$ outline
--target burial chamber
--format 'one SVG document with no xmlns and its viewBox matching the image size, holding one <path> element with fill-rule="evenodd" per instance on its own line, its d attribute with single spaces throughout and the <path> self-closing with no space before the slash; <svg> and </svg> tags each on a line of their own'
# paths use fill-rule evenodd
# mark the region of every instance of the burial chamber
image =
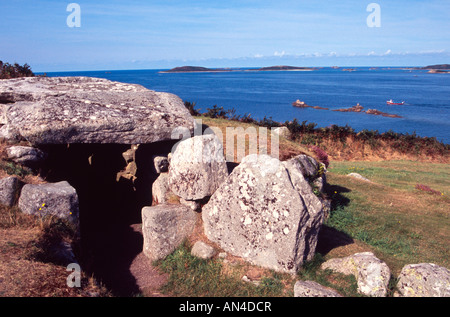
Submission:
<svg viewBox="0 0 450 317">
<path fill-rule="evenodd" d="M 154 167 L 152 157 L 157 156 L 167 156 L 176 141 L 163 141 L 155 143 L 139 145 L 134 152 L 133 161 L 126 160 L 123 154 L 130 150 L 133 146 L 122 144 L 81 144 L 59 145 L 42 145 L 38 147 L 48 155 L 45 163 L 41 168 L 41 175 L 49 182 L 67 181 L 76 189 L 79 200 L 79 241 L 76 250 L 84 271 L 95 276 L 111 289 L 119 295 L 130 295 L 138 290 L 129 271 L 129 267 L 134 258 L 142 251 L 143 239 L 140 231 L 141 217 L 141 211 L 143 207 L 152 205 L 152 184 L 158 175 Z M 131 164 L 138 168 L 129 171 L 125 168 Z"/>
<path fill-rule="evenodd" d="M 0 81 L 0 137 L 9 142 L 25 141 L 49 155 L 40 168 L 41 174 L 47 182 L 66 181 L 76 189 L 79 199 L 80 243 L 79 254 L 83 270 L 93 274 L 121 295 L 129 295 L 137 291 L 127 266 L 142 249 L 142 238 L 139 229 L 140 217 L 142 207 L 152 205 L 152 184 L 157 175 L 153 167 L 152 156 L 157 155 L 167 155 L 178 140 L 193 133 L 196 124 L 180 98 L 172 94 L 152 91 L 140 85 L 116 82 L 100 78 L 80 77 L 31 77 Z M 139 145 L 130 158 L 122 154 Z M 130 159 L 135 164 L 129 167 Z"/>
</svg>

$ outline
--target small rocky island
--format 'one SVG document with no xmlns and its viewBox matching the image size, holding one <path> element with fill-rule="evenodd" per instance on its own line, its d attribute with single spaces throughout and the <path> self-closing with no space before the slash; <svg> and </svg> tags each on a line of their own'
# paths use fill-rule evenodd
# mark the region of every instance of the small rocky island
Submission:
<svg viewBox="0 0 450 317">
<path fill-rule="evenodd" d="M 263 67 L 256 70 L 258 71 L 313 71 L 314 69 L 315 68 L 304 67 L 288 66 L 283 65 L 279 66 L 277 66 Z"/>
<path fill-rule="evenodd" d="M 403 118 L 400 116 L 395 114 L 391 114 L 383 112 L 380 111 L 376 109 L 372 109 L 364 110 L 364 107 L 362 106 L 358 103 L 357 105 L 349 108 L 344 108 L 332 110 L 332 111 L 347 112 L 364 112 L 367 114 L 376 115 L 380 115 L 384 117 L 399 118 Z"/>
<path fill-rule="evenodd" d="M 398 118 L 403 118 L 400 116 L 395 114 L 391 114 L 379 111 L 380 110 L 372 109 L 364 110 L 364 107 L 362 106 L 358 103 L 358 104 L 349 108 L 346 108 L 334 109 L 331 111 L 344 112 L 360 112 L 373 115 L 380 115 L 385 117 Z M 311 106 L 305 103 L 304 101 L 297 100 L 291 104 L 294 105 L 292 106 L 299 108 L 310 108 L 324 110 L 329 110 L 329 108 L 327 108 L 316 106 Z"/>
<path fill-rule="evenodd" d="M 230 69 L 223 69 L 225 68 L 213 69 L 204 67 L 196 66 L 182 66 L 180 67 L 176 67 L 169 70 L 159 72 L 162 73 L 178 73 L 197 72 L 227 72 L 232 70 Z"/>
</svg>

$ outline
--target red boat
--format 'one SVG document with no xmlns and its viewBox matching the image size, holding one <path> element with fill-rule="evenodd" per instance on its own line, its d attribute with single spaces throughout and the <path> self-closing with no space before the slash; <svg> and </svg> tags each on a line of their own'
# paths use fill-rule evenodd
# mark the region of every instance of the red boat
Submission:
<svg viewBox="0 0 450 317">
<path fill-rule="evenodd" d="M 388 106 L 389 105 L 404 105 L 405 103 L 404 101 L 400 103 L 393 102 L 392 98 L 391 100 L 390 100 L 386 102 Z"/>
</svg>

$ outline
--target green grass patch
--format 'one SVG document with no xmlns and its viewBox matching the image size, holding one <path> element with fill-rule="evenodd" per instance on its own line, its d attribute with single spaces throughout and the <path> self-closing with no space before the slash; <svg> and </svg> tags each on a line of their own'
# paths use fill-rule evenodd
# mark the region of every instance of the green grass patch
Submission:
<svg viewBox="0 0 450 317">
<path fill-rule="evenodd" d="M 328 180 L 330 184 L 328 190 L 328 195 L 333 197 L 334 202 L 326 225 L 345 233 L 352 238 L 367 244 L 379 253 L 382 258 L 391 266 L 391 270 L 398 272 L 405 264 L 430 262 L 447 267 L 450 265 L 449 256 L 450 235 L 449 200 L 446 195 L 437 195 L 417 190 L 415 186 L 417 182 L 422 182 L 445 193 L 450 189 L 450 183 L 448 179 L 448 167 L 444 164 L 437 164 L 401 161 L 391 162 L 333 162 L 329 170 Z M 354 179 L 345 175 L 354 171 L 370 179 L 374 184 Z"/>
<path fill-rule="evenodd" d="M 204 296 L 209 297 L 271 297 L 286 296 L 289 292 L 284 285 L 290 283 L 288 275 L 270 271 L 268 275 L 262 277 L 257 285 L 242 280 L 243 269 L 238 264 L 230 271 L 229 269 L 225 274 L 223 260 L 219 259 L 204 260 L 191 255 L 189 243 L 185 243 L 166 258 L 155 263 L 162 271 L 169 274 L 169 279 L 165 285 L 161 288 L 161 291 L 172 296 L 200 297 Z"/>
</svg>

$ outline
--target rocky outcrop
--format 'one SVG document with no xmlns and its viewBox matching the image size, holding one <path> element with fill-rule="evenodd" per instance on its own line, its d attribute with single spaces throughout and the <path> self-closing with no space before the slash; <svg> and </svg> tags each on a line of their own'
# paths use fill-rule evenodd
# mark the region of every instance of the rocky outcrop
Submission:
<svg viewBox="0 0 450 317">
<path fill-rule="evenodd" d="M 391 276 L 390 269 L 384 262 L 380 260 L 371 252 L 365 252 L 361 253 L 357 253 L 347 257 L 330 259 L 322 264 L 321 269 L 327 269 L 347 275 L 353 275 L 356 277 L 358 288 L 358 292 L 365 295 L 375 297 L 384 297 L 387 295 L 389 280 Z"/>
<path fill-rule="evenodd" d="M 65 219 L 75 224 L 78 224 L 79 205 L 77 192 L 67 181 L 61 181 L 63 182 L 38 184 L 27 184 L 23 186 L 20 196 L 18 204 L 21 211 L 27 214 L 42 216 L 55 216 L 62 219 Z"/>
<path fill-rule="evenodd" d="M 152 261 L 162 259 L 174 251 L 184 240 L 187 236 L 191 234 L 194 228 L 197 218 L 194 212 L 188 207 L 181 205 L 159 205 L 155 206 L 142 208 L 142 229 L 144 241 L 143 246 L 143 252 Z"/>
<path fill-rule="evenodd" d="M 376 109 L 372 109 L 364 110 L 364 107 L 362 106 L 358 103 L 357 105 L 349 108 L 345 108 L 337 109 L 332 110 L 332 111 L 345 112 L 359 112 L 374 115 L 380 115 L 385 117 L 398 118 L 403 118 L 400 116 L 395 114 L 391 114 L 383 112 L 380 111 Z"/>
<path fill-rule="evenodd" d="M 338 292 L 332 289 L 325 287 L 318 283 L 313 281 L 297 281 L 294 286 L 294 297 L 342 297 Z"/>
<path fill-rule="evenodd" d="M 358 103 L 357 105 L 349 108 L 345 108 L 335 109 L 331 111 L 346 112 L 364 112 L 364 107 L 362 106 Z"/>
<path fill-rule="evenodd" d="M 254 264 L 280 271 L 289 272 L 295 272 L 303 262 L 312 258 L 314 254 L 319 230 L 323 220 L 322 204 L 318 198 L 313 194 L 310 186 L 294 161 L 282 162 L 267 155 L 248 155 L 233 171 L 227 179 L 223 182 L 204 207 L 202 213 L 205 234 L 212 241 L 217 243 L 227 252 L 241 257 Z"/>
<path fill-rule="evenodd" d="M 40 150 L 36 148 L 27 146 L 11 146 L 6 149 L 7 157 L 8 159 L 20 164 L 30 167 L 34 167 L 42 163 L 46 159 L 47 154 Z"/>
<path fill-rule="evenodd" d="M 34 144 L 107 143 L 134 144 L 149 143 L 180 138 L 179 132 L 193 132 L 195 123 L 180 98 L 171 94 L 152 91 L 139 85 L 114 82 L 105 79 L 84 77 L 32 77 L 0 81 L 0 124 L 4 124 L 0 131 L 0 135 L 10 140 L 24 139 Z"/>
<path fill-rule="evenodd" d="M 213 134 L 196 136 L 179 142 L 170 159 L 169 176 L 169 186 L 174 193 L 185 200 L 199 200 L 211 196 L 228 175 L 227 165 L 223 155 L 223 147 L 218 137 Z"/>
<path fill-rule="evenodd" d="M 418 264 L 411 264 L 404 266 L 398 278 L 397 289 L 395 296 L 406 297 L 450 297 L 450 270 L 432 263 L 422 263 Z"/>
</svg>

